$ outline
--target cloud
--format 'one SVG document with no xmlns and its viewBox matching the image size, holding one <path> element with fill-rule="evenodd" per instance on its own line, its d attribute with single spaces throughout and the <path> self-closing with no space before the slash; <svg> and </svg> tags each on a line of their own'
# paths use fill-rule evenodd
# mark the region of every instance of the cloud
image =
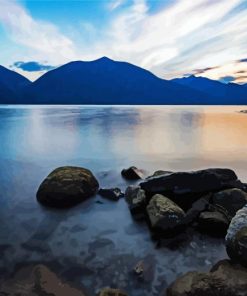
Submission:
<svg viewBox="0 0 247 296">
<path fill-rule="evenodd" d="M 247 58 L 243 58 L 245 59 L 240 59 L 239 62 L 247 62 Z"/>
<path fill-rule="evenodd" d="M 221 77 L 219 80 L 222 82 L 227 84 L 228 83 L 235 81 L 235 77 L 231 76 L 223 76 L 225 77 Z"/>
<path fill-rule="evenodd" d="M 193 74 L 196 75 L 202 74 L 206 72 L 211 70 L 216 69 L 219 67 L 217 66 L 213 67 L 208 67 L 201 69 L 197 69 L 193 70 Z"/>
<path fill-rule="evenodd" d="M 15 0 L 0 0 L 0 20 L 7 32 L 9 37 L 16 43 L 32 50 L 37 56 L 48 59 L 52 59 L 54 63 L 70 59 L 74 59 L 76 56 L 75 46 L 72 40 L 59 31 L 57 27 L 51 23 L 39 20 L 35 20 L 25 8 Z"/>
<path fill-rule="evenodd" d="M 110 1 L 110 3 L 108 4 L 108 8 L 111 12 L 112 11 L 120 7 L 126 0 L 112 0 L 114 1 Z"/>
<path fill-rule="evenodd" d="M 131 6 L 113 19 L 106 33 L 98 34 L 104 36 L 103 40 L 94 43 L 90 49 L 90 54 L 94 56 L 107 55 L 114 59 L 128 61 L 148 69 L 157 75 L 166 78 L 171 78 L 184 75 L 182 73 L 192 73 L 194 69 L 202 69 L 207 73 L 220 65 L 228 64 L 236 60 L 236 56 L 240 58 L 246 53 L 247 39 L 247 14 L 245 10 L 237 9 L 243 2 L 242 0 L 230 0 L 212 1 L 204 0 L 192 1 L 182 0 L 172 1 L 170 5 L 165 7 L 154 13 L 150 13 L 148 2 L 143 0 L 135 0 Z M 232 73 L 220 73 L 217 78 L 233 74 Z"/>
<path fill-rule="evenodd" d="M 41 63 L 35 61 L 31 61 L 27 62 L 18 61 L 14 63 L 10 66 L 13 67 L 18 68 L 24 71 L 31 72 L 44 71 L 48 71 L 53 69 L 57 67 L 55 67 L 50 65 L 43 64 L 39 64 Z"/>
</svg>

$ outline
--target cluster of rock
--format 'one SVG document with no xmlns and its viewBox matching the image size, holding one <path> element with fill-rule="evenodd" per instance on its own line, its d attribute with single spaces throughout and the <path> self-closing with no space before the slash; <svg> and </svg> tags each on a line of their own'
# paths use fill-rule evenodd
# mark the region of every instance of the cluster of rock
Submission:
<svg viewBox="0 0 247 296">
<path fill-rule="evenodd" d="M 194 225 L 199 229 L 208 233 L 224 236 L 232 219 L 238 210 L 242 208 L 247 202 L 246 186 L 240 181 L 232 170 L 228 169 L 209 169 L 200 171 L 184 172 L 175 172 L 157 171 L 152 176 L 145 179 L 137 186 L 130 186 L 126 189 L 125 198 L 132 213 L 148 217 L 152 230 L 158 232 L 162 235 L 174 235 L 183 230 L 189 225 Z"/>
<path fill-rule="evenodd" d="M 162 295 L 173 296 L 182 296 L 186 295 L 195 296 L 199 295 L 212 296 L 240 296 L 247 295 L 247 200 L 246 185 L 239 180 L 234 172 L 228 169 L 209 169 L 191 172 L 181 172 L 175 173 L 163 171 L 158 171 L 143 181 L 137 186 L 130 186 L 126 189 L 125 198 L 129 205 L 130 210 L 132 214 L 148 218 L 152 230 L 163 236 L 173 236 L 184 230 L 189 224 L 208 234 L 226 236 L 226 250 L 231 260 L 224 260 L 218 263 L 212 268 L 210 272 L 190 272 L 175 281 Z"/>
<path fill-rule="evenodd" d="M 247 186 L 239 180 L 235 172 L 229 169 L 209 169 L 187 172 L 156 171 L 153 175 L 144 179 L 143 171 L 135 167 L 131 167 L 122 171 L 122 176 L 129 180 L 141 180 L 139 184 L 128 186 L 124 195 L 119 188 L 99 188 L 99 183 L 89 170 L 76 167 L 62 167 L 53 171 L 43 182 L 38 189 L 37 196 L 38 201 L 47 206 L 58 207 L 65 207 L 72 206 L 99 192 L 101 196 L 115 201 L 124 196 L 131 212 L 136 217 L 145 217 L 153 232 L 162 237 L 174 236 L 183 231 L 189 226 L 195 227 L 201 231 L 215 235 L 226 236 L 226 249 L 231 261 L 226 260 L 218 263 L 209 273 L 190 272 L 175 281 L 166 292 L 168 296 L 197 295 L 209 295 L 229 296 L 247 295 Z M 118 290 L 107 289 L 100 291 L 100 296 L 111 295 L 125 296 L 126 294 Z"/>
</svg>

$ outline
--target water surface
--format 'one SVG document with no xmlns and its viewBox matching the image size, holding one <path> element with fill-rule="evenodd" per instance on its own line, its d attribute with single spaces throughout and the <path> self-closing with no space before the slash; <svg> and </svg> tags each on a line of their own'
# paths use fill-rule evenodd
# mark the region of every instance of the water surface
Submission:
<svg viewBox="0 0 247 296">
<path fill-rule="evenodd" d="M 44 208 L 37 203 L 35 196 L 38 186 L 49 172 L 58 166 L 69 165 L 83 166 L 91 169 L 98 179 L 102 187 L 117 186 L 124 190 L 128 184 L 121 177 L 120 172 L 122 168 L 132 165 L 145 169 L 147 175 L 158 169 L 171 170 L 187 170 L 211 167 L 228 167 L 234 169 L 243 182 L 247 180 L 247 115 L 238 112 L 242 107 L 177 107 L 107 106 L 1 106 L 0 111 L 0 223 L 0 247 L 2 254 L 0 261 L 0 276 L 5 276 L 16 268 L 17 264 L 40 262 L 46 263 L 65 278 L 82 284 L 91 296 L 102 286 L 117 286 L 126 290 L 133 296 L 157 295 L 172 281 L 179 275 L 190 270 L 207 270 L 220 259 L 226 257 L 223 241 L 194 233 L 189 234 L 189 239 L 183 240 L 174 247 L 167 242 L 162 248 L 152 239 L 147 225 L 132 219 L 125 201 L 113 202 L 101 198 L 97 196 L 69 210 L 57 211 Z M 144 259 L 150 270 L 144 280 L 137 279 L 131 270 L 138 261 Z"/>
</svg>

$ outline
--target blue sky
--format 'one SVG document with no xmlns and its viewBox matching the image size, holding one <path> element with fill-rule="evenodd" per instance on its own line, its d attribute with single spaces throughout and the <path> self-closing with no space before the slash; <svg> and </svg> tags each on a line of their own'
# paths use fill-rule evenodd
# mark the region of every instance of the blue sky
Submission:
<svg viewBox="0 0 247 296">
<path fill-rule="evenodd" d="M 93 60 L 103 56 L 118 60 L 123 60 L 143 67 L 164 78 L 169 79 L 193 74 L 223 81 L 240 83 L 247 82 L 247 0 L 108 0 L 0 0 L 0 64 L 19 72 L 33 81 L 47 71 L 72 60 Z"/>
</svg>

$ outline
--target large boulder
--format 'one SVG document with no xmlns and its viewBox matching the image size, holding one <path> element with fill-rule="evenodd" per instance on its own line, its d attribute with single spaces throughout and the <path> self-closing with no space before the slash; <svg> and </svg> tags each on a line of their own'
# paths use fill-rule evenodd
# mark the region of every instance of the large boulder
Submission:
<svg viewBox="0 0 247 296">
<path fill-rule="evenodd" d="M 227 260 L 222 260 L 215 265 L 210 272 L 189 272 L 179 278 L 173 283 L 169 286 L 167 290 L 162 296 L 199 296 L 243 296 L 247 295 L 247 269 L 239 265 L 234 264 Z"/>
<path fill-rule="evenodd" d="M 232 220 L 228 229 L 226 237 L 226 249 L 229 256 L 232 260 L 238 262 L 243 265 L 247 266 L 247 205 L 238 211 Z"/>
<path fill-rule="evenodd" d="M 223 169 L 218 168 L 214 169 L 208 169 L 196 171 L 188 172 L 164 173 L 166 174 L 148 178 L 140 183 L 141 188 L 145 191 L 148 196 L 151 197 L 155 194 L 163 194 L 171 199 L 184 209 L 188 210 L 187 209 L 191 207 L 192 203 L 204 195 L 209 193 L 218 191 L 229 188 L 239 188 L 243 187 L 242 183 L 238 179 L 234 171 L 227 169 Z"/>
<path fill-rule="evenodd" d="M 229 189 L 218 192 L 213 194 L 211 201 L 214 206 L 220 211 L 224 211 L 223 212 L 229 219 L 230 220 L 235 216 L 236 212 L 242 208 L 247 204 L 247 193 L 242 190 L 235 188 L 231 189 Z"/>
<path fill-rule="evenodd" d="M 31 266 L 24 267 L 19 270 L 9 279 L 1 282 L 0 287 L 0 295 L 17 296 L 15 295 L 26 296 L 64 296 L 85 296 L 84 292 L 63 281 L 53 272 L 49 268 L 44 265 L 37 265 Z"/>
<path fill-rule="evenodd" d="M 140 188 L 139 186 L 131 185 L 132 186 L 128 186 L 125 192 L 125 199 L 129 206 L 129 208 L 132 214 L 144 214 L 146 205 L 146 198 L 145 191 Z"/>
<path fill-rule="evenodd" d="M 157 194 L 152 197 L 146 209 L 149 217 L 152 229 L 156 230 L 168 235 L 172 234 L 176 234 L 177 231 L 181 228 L 184 217 L 185 219 L 185 214 L 183 210 L 177 205 L 172 201 L 166 197 L 160 194 Z"/>
<path fill-rule="evenodd" d="M 54 207 L 60 208 L 69 207 L 81 202 L 97 193 L 99 186 L 98 182 L 92 173 L 87 169 L 79 167 L 66 166 L 64 167 L 60 167 L 51 172 L 42 183 L 39 188 L 37 194 L 37 200 L 44 205 Z"/>
</svg>

